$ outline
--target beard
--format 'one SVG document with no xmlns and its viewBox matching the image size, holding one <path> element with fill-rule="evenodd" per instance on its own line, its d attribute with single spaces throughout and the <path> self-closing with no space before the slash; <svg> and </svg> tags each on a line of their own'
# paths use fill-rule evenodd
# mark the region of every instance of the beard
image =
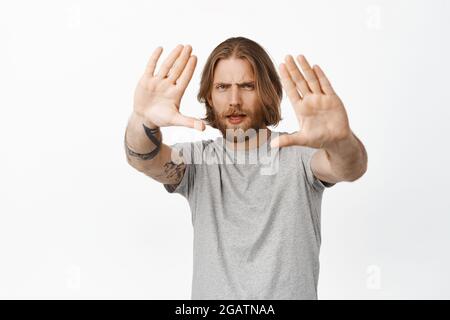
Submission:
<svg viewBox="0 0 450 320">
<path fill-rule="evenodd" d="M 240 108 L 230 108 L 222 113 L 218 113 L 213 109 L 216 128 L 221 132 L 224 138 L 235 143 L 244 141 L 248 141 L 254 134 L 258 134 L 258 130 L 265 128 L 264 117 L 261 108 L 254 108 L 257 109 L 253 111 Z M 240 123 L 236 124 L 229 122 L 229 118 L 227 116 L 234 113 L 241 113 L 245 114 L 245 115 Z"/>
</svg>

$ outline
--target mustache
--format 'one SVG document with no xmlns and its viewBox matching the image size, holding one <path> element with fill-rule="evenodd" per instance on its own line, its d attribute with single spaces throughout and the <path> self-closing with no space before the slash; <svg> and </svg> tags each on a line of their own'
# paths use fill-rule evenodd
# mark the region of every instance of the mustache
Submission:
<svg viewBox="0 0 450 320">
<path fill-rule="evenodd" d="M 230 110 L 224 114 L 225 117 L 234 116 L 244 115 L 248 115 L 249 113 L 242 110 L 239 110 L 234 109 Z"/>
</svg>

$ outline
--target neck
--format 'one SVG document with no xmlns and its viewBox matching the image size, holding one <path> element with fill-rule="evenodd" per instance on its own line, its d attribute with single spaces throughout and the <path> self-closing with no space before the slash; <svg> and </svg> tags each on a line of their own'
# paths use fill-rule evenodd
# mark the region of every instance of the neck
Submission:
<svg viewBox="0 0 450 320">
<path fill-rule="evenodd" d="M 238 150 L 249 150 L 253 149 L 258 148 L 270 139 L 271 134 L 271 130 L 266 127 L 256 130 L 249 130 L 254 134 L 247 134 L 239 140 L 239 138 L 234 141 L 230 141 L 226 139 L 225 140 L 228 147 Z"/>
</svg>

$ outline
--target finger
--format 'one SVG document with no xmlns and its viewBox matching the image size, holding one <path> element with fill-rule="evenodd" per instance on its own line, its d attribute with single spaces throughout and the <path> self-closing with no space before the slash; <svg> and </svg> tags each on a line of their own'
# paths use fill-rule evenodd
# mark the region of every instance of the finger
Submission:
<svg viewBox="0 0 450 320">
<path fill-rule="evenodd" d="M 180 88 L 182 92 L 184 92 L 190 81 L 193 75 L 196 65 L 197 61 L 197 57 L 195 55 L 191 55 L 193 56 L 190 56 L 188 61 L 183 71 L 176 84 Z"/>
<path fill-rule="evenodd" d="M 153 76 L 156 65 L 159 58 L 160 57 L 163 50 L 163 48 L 161 47 L 157 47 L 153 52 L 148 62 L 145 70 L 145 74 L 151 76 Z"/>
<path fill-rule="evenodd" d="M 278 148 L 296 145 L 306 145 L 306 144 L 302 136 L 299 132 L 295 132 L 295 133 L 288 134 L 284 134 L 280 135 L 272 140 L 270 144 L 271 148 Z"/>
<path fill-rule="evenodd" d="M 173 65 L 171 70 L 169 72 L 169 78 L 172 82 L 176 83 L 175 82 L 178 78 L 186 66 L 186 64 L 188 61 L 190 57 L 192 51 L 192 47 L 190 45 L 186 45 L 180 55 Z"/>
<path fill-rule="evenodd" d="M 158 73 L 157 76 L 161 78 L 165 78 L 176 60 L 180 54 L 184 47 L 183 45 L 177 45 L 165 60 Z"/>
<path fill-rule="evenodd" d="M 286 63 L 287 70 L 288 70 L 293 80 L 303 96 L 308 93 L 312 93 L 305 79 L 298 68 L 296 63 L 291 55 L 287 55 L 285 59 Z"/>
<path fill-rule="evenodd" d="M 313 93 L 318 93 L 316 94 L 322 93 L 319 82 L 314 71 L 312 69 L 305 57 L 302 55 L 300 55 L 296 57 L 302 69 L 309 87 Z"/>
<path fill-rule="evenodd" d="M 292 105 L 295 105 L 301 98 L 295 84 L 290 75 L 285 65 L 284 63 L 280 64 L 279 68 L 281 79 L 282 84 L 285 89 L 289 99 Z"/>
<path fill-rule="evenodd" d="M 316 64 L 313 68 L 319 80 L 319 82 L 323 92 L 326 94 L 332 95 L 336 93 L 335 92 L 330 83 L 328 79 L 322 69 L 317 65 Z"/>
<path fill-rule="evenodd" d="M 175 126 L 182 126 L 192 128 L 201 131 L 205 131 L 206 127 L 205 123 L 201 120 L 196 118 L 191 117 L 182 115 L 181 113 L 177 113 L 172 123 Z"/>
</svg>

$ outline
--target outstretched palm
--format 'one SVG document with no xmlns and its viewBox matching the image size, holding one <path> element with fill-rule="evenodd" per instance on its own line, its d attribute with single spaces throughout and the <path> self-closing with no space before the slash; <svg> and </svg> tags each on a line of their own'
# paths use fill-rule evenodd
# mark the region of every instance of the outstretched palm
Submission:
<svg viewBox="0 0 450 320">
<path fill-rule="evenodd" d="M 272 140 L 271 147 L 280 147 L 294 145 L 301 145 L 315 148 L 319 148 L 346 138 L 351 135 L 348 119 L 344 106 L 340 98 L 336 94 L 324 73 L 317 65 L 312 69 L 303 55 L 298 56 L 297 60 L 302 68 L 304 76 L 300 71 L 291 55 L 286 56 L 286 63 L 280 65 L 280 73 L 283 86 L 294 109 L 301 130 L 287 135 L 282 135 Z"/>
<path fill-rule="evenodd" d="M 182 97 L 192 77 L 196 65 L 197 57 L 191 54 L 192 50 L 191 46 L 186 46 L 178 45 L 170 54 L 166 59 L 160 68 L 159 72 L 155 75 L 155 70 L 157 62 L 162 52 L 162 48 L 158 47 L 153 53 L 149 61 L 145 71 L 138 84 L 135 91 L 134 102 L 134 112 L 151 124 L 159 127 L 174 126 L 184 126 L 201 130 L 205 130 L 205 125 L 202 120 L 182 115 L 179 110 Z"/>
</svg>

